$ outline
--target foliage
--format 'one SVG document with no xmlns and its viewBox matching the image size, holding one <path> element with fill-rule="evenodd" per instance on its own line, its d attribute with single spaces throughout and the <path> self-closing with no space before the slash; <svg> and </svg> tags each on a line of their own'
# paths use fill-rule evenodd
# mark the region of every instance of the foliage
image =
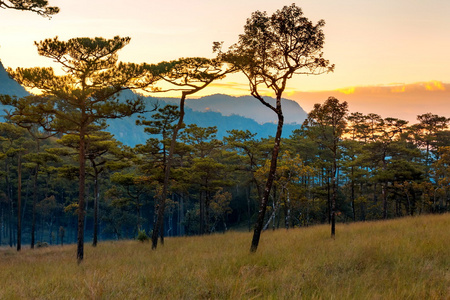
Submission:
<svg viewBox="0 0 450 300">
<path fill-rule="evenodd" d="M 145 230 L 139 230 L 138 234 L 136 239 L 141 242 L 143 243 L 144 242 L 148 242 L 149 240 L 149 238 L 146 233 Z"/>
<path fill-rule="evenodd" d="M 0 3 L 0 8 L 4 8 L 25 11 L 29 11 L 37 13 L 39 15 L 46 17 L 51 18 L 51 16 L 59 12 L 59 7 L 53 7 L 48 5 L 48 1 L 44 0 L 2 0 Z"/>
<path fill-rule="evenodd" d="M 275 176 L 284 120 L 281 100 L 288 80 L 296 74 L 320 74 L 334 70 L 334 65 L 330 65 L 329 61 L 323 58 L 322 50 L 324 42 L 324 35 L 322 28 L 325 23 L 322 19 L 315 25 L 304 16 L 302 10 L 294 4 L 276 11 L 270 18 L 266 12 L 255 11 L 244 27 L 244 33 L 239 36 L 239 41 L 231 47 L 228 52 L 224 54 L 224 59 L 245 75 L 248 79 L 251 95 L 257 99 L 276 114 L 278 119 L 277 130 L 275 135 L 269 173 L 261 196 L 259 212 L 255 227 L 250 251 L 254 253 L 257 249 L 263 225 L 268 200 Z M 270 104 L 261 96 L 261 86 L 264 86 L 274 92 L 276 97 L 275 105 Z"/>
<path fill-rule="evenodd" d="M 78 245 L 77 258 L 80 263 L 83 259 L 84 245 L 84 228 L 86 176 L 86 161 L 87 147 L 91 135 L 106 127 L 105 119 L 112 119 L 125 117 L 144 110 L 141 99 L 127 100 L 123 103 L 117 99 L 117 94 L 126 89 L 149 86 L 155 79 L 146 71 L 144 65 L 118 62 L 118 56 L 117 52 L 129 43 L 130 37 L 121 38 L 117 36 L 112 39 L 94 38 L 74 38 L 67 41 L 60 41 L 57 37 L 36 43 L 38 53 L 59 63 L 66 75 L 55 75 L 53 68 L 38 67 L 26 69 L 18 68 L 14 71 L 8 68 L 8 71 L 13 78 L 26 87 L 36 89 L 41 92 L 41 99 L 32 105 L 24 105 L 28 98 L 10 101 L 7 97 L 5 104 L 12 104 L 16 110 L 9 115 L 13 118 L 27 116 L 26 122 L 34 123 L 40 126 L 47 132 L 63 133 L 69 136 L 70 142 L 75 145 L 78 153 L 79 170 L 78 213 Z"/>
</svg>

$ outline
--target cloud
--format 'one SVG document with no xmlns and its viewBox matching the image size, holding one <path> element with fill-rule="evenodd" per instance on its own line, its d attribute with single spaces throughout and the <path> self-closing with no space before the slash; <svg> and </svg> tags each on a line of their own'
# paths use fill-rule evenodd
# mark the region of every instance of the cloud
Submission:
<svg viewBox="0 0 450 300">
<path fill-rule="evenodd" d="M 348 101 L 350 112 L 373 113 L 379 114 L 383 117 L 393 117 L 406 120 L 414 124 L 418 115 L 430 112 L 443 116 L 450 117 L 450 84 L 444 83 L 440 81 L 430 81 L 407 84 L 392 84 L 372 86 L 349 87 L 330 91 L 300 92 L 290 93 L 289 98 L 297 101 L 306 111 L 310 111 L 315 103 L 323 103 L 328 97 L 333 96 L 342 101 Z"/>
<path fill-rule="evenodd" d="M 431 81 L 426 83 L 425 84 L 425 89 L 429 91 L 437 91 L 435 90 L 445 91 L 446 89 L 445 85 L 441 82 L 437 81 Z"/>
<path fill-rule="evenodd" d="M 346 95 L 355 93 L 356 87 L 348 87 L 350 88 L 339 89 L 337 90 L 341 93 L 347 94 Z"/>
</svg>

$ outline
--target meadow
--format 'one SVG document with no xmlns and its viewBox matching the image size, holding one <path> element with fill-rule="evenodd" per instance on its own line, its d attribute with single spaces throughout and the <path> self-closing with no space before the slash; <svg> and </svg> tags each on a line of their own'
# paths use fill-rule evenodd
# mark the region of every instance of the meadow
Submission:
<svg viewBox="0 0 450 300">
<path fill-rule="evenodd" d="M 450 214 L 402 218 L 395 220 L 347 224 L 338 224 L 334 241 L 329 235 L 329 226 L 323 225 L 305 228 L 264 232 L 257 253 L 249 254 L 251 232 L 231 232 L 200 237 L 188 237 L 166 238 L 165 245 L 152 252 L 150 244 L 137 241 L 102 242 L 96 247 L 85 244 L 85 259 L 79 266 L 76 262 L 76 245 L 54 246 L 32 250 L 26 247 L 19 253 L 9 248 L 0 248 L 0 299 L 450 299 Z"/>
</svg>

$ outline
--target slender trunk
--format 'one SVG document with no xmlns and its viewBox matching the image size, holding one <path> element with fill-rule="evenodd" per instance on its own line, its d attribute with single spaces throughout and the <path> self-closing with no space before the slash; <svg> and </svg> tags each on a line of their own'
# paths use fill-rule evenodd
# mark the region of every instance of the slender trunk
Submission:
<svg viewBox="0 0 450 300">
<path fill-rule="evenodd" d="M 225 233 L 228 229 L 226 223 L 226 216 L 224 215 L 223 214 L 222 219 L 223 224 L 224 228 L 223 232 L 225 235 Z"/>
<path fill-rule="evenodd" d="M 327 192 L 327 212 L 328 218 L 327 216 L 328 224 L 331 224 L 332 222 L 331 218 L 332 212 L 331 187 L 330 180 L 331 174 L 329 175 L 325 175 L 330 173 L 331 172 L 332 173 L 333 172 L 325 168 L 324 171 L 323 177 L 326 178 Z"/>
<path fill-rule="evenodd" d="M 354 168 L 352 165 L 351 170 L 352 177 L 351 182 L 351 199 L 352 207 L 353 221 L 356 221 L 356 216 L 355 199 L 355 189 L 354 172 Z"/>
<path fill-rule="evenodd" d="M 185 221 L 184 208 L 184 197 L 183 193 L 182 193 L 179 198 L 180 199 L 179 206 L 179 217 L 180 223 L 179 221 L 180 227 L 179 234 L 180 236 L 184 236 L 185 234 L 185 229 L 184 225 Z"/>
<path fill-rule="evenodd" d="M 28 202 L 29 198 L 29 190 L 31 175 L 28 177 L 26 185 L 26 192 L 25 197 L 23 201 L 23 205 L 21 219 L 24 220 L 25 220 L 26 215 L 25 217 Z"/>
<path fill-rule="evenodd" d="M 63 226 L 60 226 L 59 230 L 60 244 L 62 247 L 64 243 L 64 240 L 65 230 Z"/>
<path fill-rule="evenodd" d="M 84 220 L 85 210 L 84 212 L 85 204 L 85 150 L 86 152 L 85 145 L 85 132 L 83 128 L 80 132 L 79 157 L 79 190 L 78 213 L 78 217 L 77 248 L 77 260 L 78 264 L 82 262 L 84 255 Z"/>
<path fill-rule="evenodd" d="M 21 204 L 22 184 L 22 168 L 21 157 L 21 153 L 19 153 L 18 158 L 18 191 L 17 218 L 17 251 L 21 251 L 21 230 L 22 232 L 21 223 Z"/>
<path fill-rule="evenodd" d="M 37 185 L 39 166 L 37 165 L 36 164 L 35 171 L 33 182 L 33 195 L 32 214 L 31 234 L 31 249 L 34 249 L 35 244 L 36 224 L 36 215 L 37 195 Z"/>
<path fill-rule="evenodd" d="M 290 194 L 288 189 L 286 194 L 287 196 L 287 201 L 285 209 L 286 210 L 285 217 L 285 225 L 286 229 L 289 229 L 291 220 L 291 211 Z"/>
<path fill-rule="evenodd" d="M 137 220 L 136 227 L 137 231 L 136 234 L 138 234 L 142 227 L 141 224 L 141 209 L 140 198 L 140 194 L 138 193 L 135 198 L 136 198 L 136 210 Z"/>
<path fill-rule="evenodd" d="M 277 187 L 275 187 L 277 186 L 273 187 L 273 199 L 272 197 L 273 202 L 272 204 L 273 208 L 273 212 L 272 227 L 273 232 L 275 229 L 276 220 L 278 208 L 278 205 L 277 205 L 280 200 L 278 199 L 276 200 L 276 195 Z M 278 201 L 276 202 L 274 201 Z"/>
<path fill-rule="evenodd" d="M 2 245 L 2 241 L 4 233 L 4 218 L 3 207 L 1 203 L 0 204 L 0 246 Z"/>
<path fill-rule="evenodd" d="M 334 151 L 333 156 L 333 160 L 332 181 L 332 185 L 331 206 L 331 238 L 335 238 L 336 208 L 337 188 L 336 178 L 337 176 L 337 162 L 336 151 Z"/>
<path fill-rule="evenodd" d="M 382 184 L 382 188 L 383 206 L 383 219 L 387 219 L 387 184 L 388 183 L 384 182 Z"/>
<path fill-rule="evenodd" d="M 247 203 L 248 220 L 248 230 L 250 233 L 251 229 L 251 209 L 250 200 L 251 188 L 250 186 L 246 189 Z"/>
<path fill-rule="evenodd" d="M 200 192 L 199 205 L 200 203 L 200 235 L 204 235 L 205 231 L 205 207 L 204 202 L 205 204 L 204 196 L 204 192 Z"/>
<path fill-rule="evenodd" d="M 276 213 L 278 209 L 278 203 L 273 202 L 273 209 L 272 213 L 268 219 L 265 225 L 264 225 L 262 230 L 265 231 L 269 226 L 272 221 L 272 226 L 274 231 L 275 229 L 275 225 Z"/>
<path fill-rule="evenodd" d="M 210 193 L 211 192 L 207 191 L 205 193 L 205 208 L 204 206 L 205 212 L 205 228 L 206 234 L 210 234 L 211 233 L 210 218 L 210 213 L 209 215 L 210 207 Z"/>
<path fill-rule="evenodd" d="M 95 247 L 97 246 L 98 236 L 98 205 L 99 191 L 98 176 L 98 172 L 95 168 L 94 190 L 94 219 L 93 238 L 93 246 Z"/>
<path fill-rule="evenodd" d="M 52 231 L 53 227 L 53 215 L 50 215 L 50 218 L 48 223 L 49 233 L 49 245 L 52 245 L 53 243 L 53 235 Z"/>
<path fill-rule="evenodd" d="M 155 224 L 152 235 L 152 249 L 157 249 L 158 237 L 161 236 L 161 241 L 163 244 L 164 240 L 163 226 L 164 220 L 164 214 L 169 182 L 171 167 L 173 158 L 174 150 L 176 143 L 178 132 L 182 127 L 184 118 L 184 106 L 186 97 L 186 93 L 183 92 L 180 101 L 179 111 L 180 115 L 177 125 L 174 129 L 172 136 L 170 147 L 165 169 L 163 188 L 160 201 L 157 212 L 157 216 Z"/>
<path fill-rule="evenodd" d="M 3 230 L 4 227 L 3 220 L 4 222 L 3 217 L 3 207 L 1 203 L 0 204 L 0 247 L 2 246 Z"/>
<path fill-rule="evenodd" d="M 13 245 L 13 214 L 14 216 L 12 197 L 11 192 L 11 188 L 9 178 L 9 165 L 5 159 L 6 169 L 6 175 L 5 179 L 6 181 L 7 195 L 7 199 L 9 203 L 8 223 L 9 235 L 9 246 L 12 247 Z"/>
<path fill-rule="evenodd" d="M 89 199 L 86 194 L 85 192 L 85 199 L 84 212 L 85 210 L 84 219 L 84 225 L 83 232 L 86 232 L 87 228 L 87 213 L 89 209 Z M 89 190 L 86 192 L 89 193 Z"/>
<path fill-rule="evenodd" d="M 278 121 L 277 130 L 274 142 L 274 146 L 272 151 L 272 155 L 270 167 L 268 176 L 260 203 L 257 221 L 254 228 L 254 232 L 251 245 L 250 252 L 256 252 L 259 243 L 260 237 L 263 227 L 267 204 L 274 179 L 276 171 L 278 155 L 280 147 L 281 141 L 281 137 L 284 120 L 281 108 L 281 104 L 279 104 L 278 111 L 277 109 Z M 277 99 L 277 103 L 281 101 L 281 99 Z"/>
</svg>

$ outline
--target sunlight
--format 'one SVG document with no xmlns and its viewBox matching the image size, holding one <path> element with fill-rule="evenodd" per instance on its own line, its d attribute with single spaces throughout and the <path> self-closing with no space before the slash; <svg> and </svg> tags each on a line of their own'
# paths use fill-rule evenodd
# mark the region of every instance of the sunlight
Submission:
<svg viewBox="0 0 450 300">
<path fill-rule="evenodd" d="M 350 87 L 348 88 L 340 89 L 336 90 L 342 93 L 347 95 L 355 93 L 355 89 L 357 88 L 354 87 Z"/>
<path fill-rule="evenodd" d="M 400 86 L 392 87 L 391 90 L 392 93 L 404 93 L 406 91 L 406 87 L 403 85 L 404 86 Z"/>
<path fill-rule="evenodd" d="M 425 89 L 428 91 L 445 91 L 446 89 L 442 82 L 434 80 L 435 81 L 432 81 L 424 83 Z"/>
</svg>

